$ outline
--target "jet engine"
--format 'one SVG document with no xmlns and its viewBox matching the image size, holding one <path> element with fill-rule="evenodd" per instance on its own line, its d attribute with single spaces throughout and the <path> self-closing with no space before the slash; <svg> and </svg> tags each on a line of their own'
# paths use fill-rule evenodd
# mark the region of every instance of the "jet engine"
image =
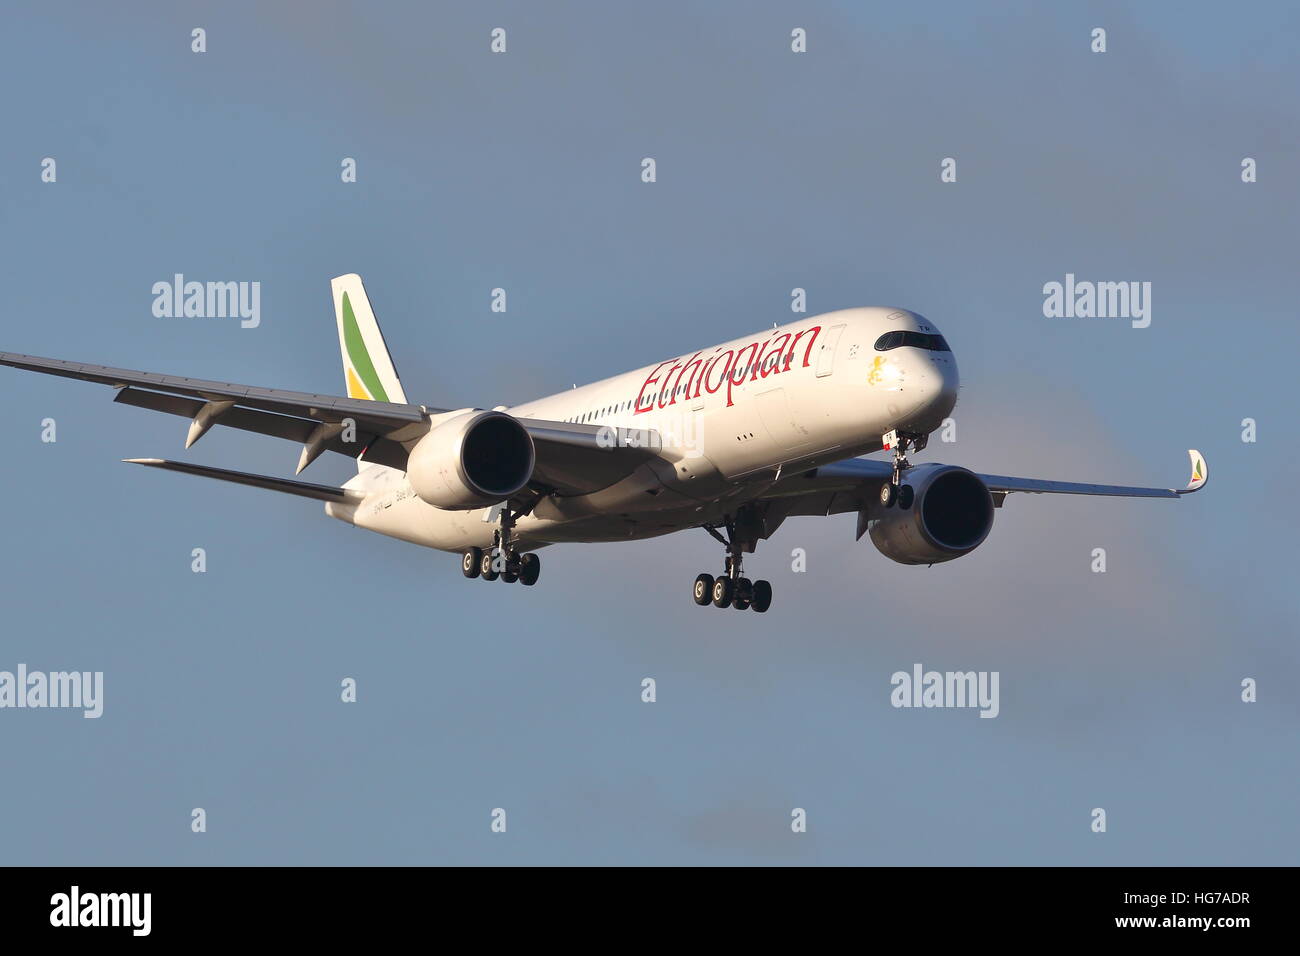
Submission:
<svg viewBox="0 0 1300 956">
<path fill-rule="evenodd" d="M 992 526 L 994 504 L 988 488 L 975 474 L 964 468 L 949 465 L 927 464 L 905 470 L 897 495 L 882 495 L 882 503 L 869 529 L 870 538 L 880 552 L 896 562 L 911 565 L 940 563 L 968 554 L 984 541 Z M 887 507 L 883 503 L 885 497 L 894 498 Z"/>
<path fill-rule="evenodd" d="M 429 505 L 448 510 L 470 510 L 491 505 L 507 499 L 524 488 L 533 475 L 535 452 L 531 436 L 515 418 L 498 411 L 470 411 L 438 424 L 415 445 L 408 457 L 407 476 L 417 496 Z"/>
</svg>

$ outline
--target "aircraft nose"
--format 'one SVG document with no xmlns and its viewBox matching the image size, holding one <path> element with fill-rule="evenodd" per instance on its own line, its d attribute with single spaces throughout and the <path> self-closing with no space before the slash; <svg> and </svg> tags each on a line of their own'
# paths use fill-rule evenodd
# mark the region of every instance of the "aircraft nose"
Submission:
<svg viewBox="0 0 1300 956">
<path fill-rule="evenodd" d="M 937 429 L 955 408 L 959 384 L 956 364 L 950 353 L 930 357 L 907 384 L 904 391 L 912 399 L 913 411 L 911 415 L 909 425 L 918 431 L 927 432 Z"/>
<path fill-rule="evenodd" d="M 937 377 L 940 383 L 940 387 L 937 394 L 932 401 L 936 410 L 945 418 L 954 410 L 958 396 L 959 382 L 958 370 L 954 359 L 950 354 L 935 360 Z"/>
</svg>

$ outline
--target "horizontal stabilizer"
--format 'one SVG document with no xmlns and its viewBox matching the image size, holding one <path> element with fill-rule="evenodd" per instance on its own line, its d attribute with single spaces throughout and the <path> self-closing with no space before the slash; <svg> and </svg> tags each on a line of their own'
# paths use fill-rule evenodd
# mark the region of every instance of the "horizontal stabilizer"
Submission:
<svg viewBox="0 0 1300 956">
<path fill-rule="evenodd" d="M 348 489 L 252 474 L 211 467 L 160 459 L 125 459 L 130 463 L 206 477 L 328 502 L 346 502 L 357 501 L 364 497 L 362 493 Z"/>
</svg>

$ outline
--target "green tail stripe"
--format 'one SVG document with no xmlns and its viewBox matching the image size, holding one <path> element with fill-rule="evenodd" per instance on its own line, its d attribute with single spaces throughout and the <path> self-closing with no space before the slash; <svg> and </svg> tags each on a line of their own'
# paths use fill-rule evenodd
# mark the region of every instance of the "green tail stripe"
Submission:
<svg viewBox="0 0 1300 956">
<path fill-rule="evenodd" d="M 370 392 L 373 399 L 388 403 L 389 399 L 370 358 L 352 308 L 347 292 L 344 291 L 342 301 L 342 308 L 345 344 L 354 368 L 362 382 Z"/>
</svg>

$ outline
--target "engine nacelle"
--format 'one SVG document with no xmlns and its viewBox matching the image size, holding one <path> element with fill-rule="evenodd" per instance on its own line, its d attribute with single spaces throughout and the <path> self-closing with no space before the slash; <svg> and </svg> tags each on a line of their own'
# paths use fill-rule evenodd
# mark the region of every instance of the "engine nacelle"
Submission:
<svg viewBox="0 0 1300 956">
<path fill-rule="evenodd" d="M 992 526 L 994 504 L 987 487 L 973 472 L 957 466 L 928 464 L 906 470 L 896 501 L 891 507 L 878 509 L 879 520 L 873 521 L 869 532 L 872 541 L 881 553 L 897 562 L 910 565 L 940 563 L 968 554 L 985 540 Z"/>
<path fill-rule="evenodd" d="M 418 497 L 426 503 L 442 509 L 467 510 L 488 506 L 507 499 L 525 487 L 532 476 L 535 462 L 535 449 L 530 435 L 518 421 L 505 413 L 494 411 L 471 411 L 438 424 L 415 445 L 408 456 L 407 477 Z"/>
</svg>

